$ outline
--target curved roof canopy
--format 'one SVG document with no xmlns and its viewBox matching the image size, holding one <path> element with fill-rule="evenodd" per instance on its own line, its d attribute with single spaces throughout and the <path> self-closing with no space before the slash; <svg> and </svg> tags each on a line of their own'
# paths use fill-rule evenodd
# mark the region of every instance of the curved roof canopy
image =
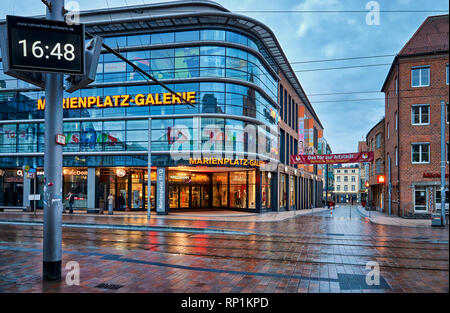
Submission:
<svg viewBox="0 0 450 313">
<path fill-rule="evenodd" d="M 264 24 L 249 17 L 231 12 L 215 2 L 204 0 L 191 0 L 189 1 L 179 1 L 114 8 L 80 12 L 81 20 L 86 26 L 87 31 L 102 35 L 134 32 L 145 31 L 175 31 L 181 28 L 185 30 L 198 28 L 199 25 L 205 27 L 222 27 L 243 32 L 257 38 L 263 45 L 263 50 L 268 52 L 263 54 L 275 70 L 280 69 L 319 125 L 323 127 L 303 89 L 297 77 L 273 32 Z"/>
</svg>

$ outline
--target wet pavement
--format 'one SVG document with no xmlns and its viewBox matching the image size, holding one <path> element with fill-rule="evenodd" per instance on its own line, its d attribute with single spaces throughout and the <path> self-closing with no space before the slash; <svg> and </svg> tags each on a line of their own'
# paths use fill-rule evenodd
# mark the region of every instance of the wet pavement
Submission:
<svg viewBox="0 0 450 313">
<path fill-rule="evenodd" d="M 0 292 L 255 292 L 439 292 L 448 292 L 449 272 L 448 228 L 418 228 L 380 225 L 374 224 L 360 214 L 356 207 L 342 206 L 334 210 L 331 218 L 329 210 L 273 222 L 218 221 L 147 218 L 143 216 L 114 218 L 110 216 L 64 216 L 64 221 L 68 226 L 63 229 L 63 282 L 42 282 L 42 265 L 42 215 L 0 213 Z M 77 261 L 80 267 L 80 286 L 68 286 L 65 281 L 65 276 L 69 271 L 64 268 L 69 261 Z M 376 262 L 380 268 L 379 284 L 369 286 L 366 282 L 366 276 L 371 270 L 365 267 L 370 262 Z M 95 229 L 82 224 L 103 224 L 105 228 Z M 133 225 L 140 228 L 114 228 L 113 225 Z M 11 225 L 4 222 L 13 220 L 23 222 Z M 195 232 L 190 228 L 203 229 L 204 233 Z M 221 233 L 216 230 L 226 231 L 230 233 Z"/>
</svg>

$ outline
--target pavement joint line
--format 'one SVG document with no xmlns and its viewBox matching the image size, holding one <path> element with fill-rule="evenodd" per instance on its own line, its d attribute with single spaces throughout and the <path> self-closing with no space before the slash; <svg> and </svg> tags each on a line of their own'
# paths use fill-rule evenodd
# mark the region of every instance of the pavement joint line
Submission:
<svg viewBox="0 0 450 313">
<path fill-rule="evenodd" d="M 258 272 L 251 272 L 230 270 L 206 268 L 204 267 L 197 267 L 182 265 L 159 262 L 142 260 L 130 258 L 125 258 L 121 255 L 110 254 L 106 254 L 91 252 L 63 251 L 63 253 L 70 254 L 88 256 L 102 256 L 101 260 L 106 260 L 130 263 L 142 264 L 149 265 L 166 267 L 196 271 L 201 271 L 215 273 L 221 273 L 237 275 L 245 275 L 269 277 L 306 280 L 333 282 L 339 282 L 340 279 L 316 277 L 309 277 L 298 275 L 288 275 L 276 273 Z M 42 253 L 42 249 L 6 246 L 0 246 L 1 250 L 19 251 L 26 252 L 31 252 Z"/>
<path fill-rule="evenodd" d="M 309 256 L 315 255 L 336 256 L 355 257 L 359 257 L 377 259 L 401 259 L 416 260 L 429 261 L 444 262 L 448 262 L 448 259 L 424 258 L 401 257 L 397 256 L 381 255 L 376 255 L 340 254 L 324 252 L 319 253 L 308 253 Z M 153 252 L 176 255 L 183 254 L 183 255 L 200 256 L 223 257 L 230 257 L 237 258 L 234 256 L 224 256 L 211 254 L 207 255 L 206 254 L 202 255 L 190 253 L 172 252 L 168 252 L 162 251 L 152 250 Z M 161 246 L 174 247 L 181 247 L 194 248 L 192 247 L 214 248 L 210 246 L 206 247 L 193 245 L 187 245 L 165 244 L 157 243 L 159 244 L 153 244 L 151 248 L 156 248 Z M 274 250 L 254 249 L 250 249 L 259 252 L 282 253 L 293 253 L 289 250 Z M 219 249 L 228 250 L 242 250 L 238 247 L 222 247 Z M 79 239 L 73 238 L 63 238 L 66 240 L 77 240 Z M 0 241 L 0 242 L 5 244 L 10 243 L 10 241 Z M 83 246 L 91 248 L 95 250 L 95 246 Z M 272 261 L 276 261 L 279 259 L 270 259 L 270 258 L 266 260 Z M 344 263 L 351 266 L 356 264 L 350 263 Z M 333 264 L 345 264 L 336 262 Z M 295 260 L 296 262 L 300 262 L 300 260 Z M 142 245 L 146 244 L 139 244 Z"/>
<path fill-rule="evenodd" d="M 123 230 L 150 231 L 173 232 L 199 233 L 202 234 L 215 234 L 238 235 L 253 235 L 254 233 L 229 230 L 214 228 L 194 228 L 184 227 L 162 226 L 154 226 L 132 225 L 108 224 L 101 224 L 79 223 L 62 223 L 62 227 L 79 228 L 106 229 Z M 0 225 L 20 225 L 39 226 L 43 226 L 43 221 L 26 221 L 20 220 L 10 221 L 0 220 Z"/>
</svg>

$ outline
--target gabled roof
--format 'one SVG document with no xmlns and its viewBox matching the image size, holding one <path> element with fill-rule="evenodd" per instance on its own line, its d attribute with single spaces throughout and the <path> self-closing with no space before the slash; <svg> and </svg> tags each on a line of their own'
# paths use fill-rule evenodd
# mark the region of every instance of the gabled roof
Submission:
<svg viewBox="0 0 450 313">
<path fill-rule="evenodd" d="M 441 15 L 437 16 L 429 16 L 422 24 L 397 55 L 401 56 L 405 56 L 428 53 L 434 53 L 448 51 L 449 49 L 449 15 Z"/>
<path fill-rule="evenodd" d="M 428 55 L 449 52 L 449 14 L 445 15 L 429 16 L 425 20 L 416 31 L 414 34 L 403 47 L 394 59 L 381 90 L 382 91 L 384 90 L 393 68 L 400 58 L 421 55 Z"/>
</svg>

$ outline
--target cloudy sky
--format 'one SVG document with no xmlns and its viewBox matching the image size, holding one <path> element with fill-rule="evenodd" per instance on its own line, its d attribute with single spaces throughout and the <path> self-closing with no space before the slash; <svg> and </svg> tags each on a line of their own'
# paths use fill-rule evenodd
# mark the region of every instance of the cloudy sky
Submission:
<svg viewBox="0 0 450 313">
<path fill-rule="evenodd" d="M 368 130 L 384 116 L 384 105 L 383 94 L 379 92 L 389 69 L 389 65 L 395 55 L 413 34 L 427 16 L 448 13 L 449 5 L 447 0 L 387 0 L 377 1 L 381 11 L 423 11 L 421 12 L 380 12 L 379 25 L 368 25 L 366 22 L 367 1 L 349 0 L 216 0 L 229 10 L 250 16 L 263 22 L 273 30 L 293 67 L 302 85 L 325 128 L 324 134 L 334 153 L 352 152 L 357 150 L 357 142 L 364 139 Z M 45 7 L 40 0 L 2 0 L 0 11 L 2 20 L 6 14 L 29 16 L 45 14 Z M 135 0 L 79 0 L 81 10 L 153 3 L 167 1 Z M 322 62 L 297 63 L 299 62 L 372 56 L 389 55 L 384 57 Z M 376 65 L 367 67 L 327 70 L 319 69 L 354 66 L 358 65 Z M 342 11 L 341 12 L 318 12 L 317 11 Z M 342 12 L 343 11 L 366 11 L 366 12 Z M 298 11 L 315 11 L 306 13 Z"/>
</svg>

